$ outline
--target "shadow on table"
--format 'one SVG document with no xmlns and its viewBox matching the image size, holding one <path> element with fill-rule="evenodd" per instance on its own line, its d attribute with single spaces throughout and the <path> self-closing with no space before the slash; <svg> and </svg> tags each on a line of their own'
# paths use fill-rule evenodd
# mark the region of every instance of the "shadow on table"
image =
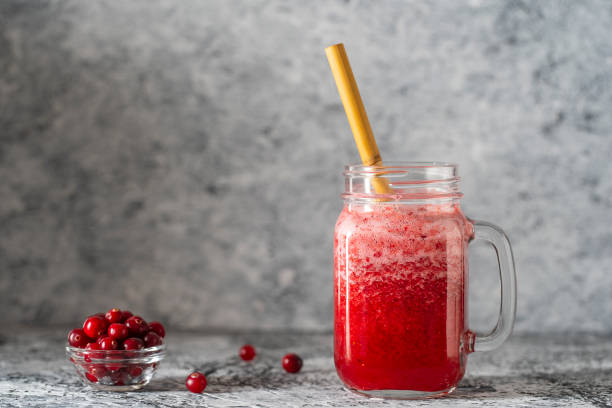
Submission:
<svg viewBox="0 0 612 408">
<path fill-rule="evenodd" d="M 560 399 L 579 399 L 598 407 L 610 407 L 612 403 L 612 370 L 582 370 L 548 373 L 535 373 L 513 376 L 488 376 L 470 377 L 462 380 L 455 392 L 447 398 L 451 399 L 491 399 L 529 397 Z"/>
<path fill-rule="evenodd" d="M 325 369 L 318 369 L 314 367 L 306 367 L 298 374 L 289 374 L 282 370 L 277 362 L 269 359 L 262 359 L 252 362 L 244 362 L 237 357 L 233 357 L 228 359 L 209 362 L 185 371 L 184 377 L 177 378 L 169 377 L 154 377 L 151 382 L 143 391 L 159 392 L 168 391 L 185 390 L 185 381 L 190 372 L 199 371 L 206 376 L 208 383 L 206 393 L 215 393 L 236 392 L 247 389 L 259 389 L 280 390 L 291 387 L 295 387 L 303 384 L 312 387 L 320 386 L 326 388 L 332 383 L 336 382 L 340 384 L 335 372 Z"/>
<path fill-rule="evenodd" d="M 342 385 L 335 375 L 331 378 L 324 373 L 319 373 L 315 371 L 311 371 L 297 374 L 290 374 L 277 370 L 266 372 L 233 374 L 215 373 L 210 373 L 200 370 L 206 375 L 208 383 L 206 389 L 206 393 L 233 393 L 243 391 L 248 389 L 252 390 L 256 389 L 279 390 L 298 387 L 301 385 L 306 385 L 312 388 L 318 385 L 323 389 L 328 388 L 330 384 L 337 383 L 339 389 Z M 186 391 L 185 381 L 190 371 L 186 371 L 185 376 L 177 377 L 172 377 L 154 378 L 141 392 L 161 392 L 182 391 Z"/>
<path fill-rule="evenodd" d="M 570 399 L 583 401 L 597 407 L 612 407 L 612 370 L 577 370 L 572 371 L 549 373 L 534 373 L 512 376 L 471 376 L 462 380 L 455 392 L 446 398 L 461 400 L 481 400 L 510 399 L 523 397 L 546 398 L 557 400 Z M 276 367 L 264 364 L 237 364 L 232 367 L 222 364 L 215 366 L 214 363 L 197 368 L 206 375 L 208 380 L 207 393 L 228 393 L 244 391 L 246 389 L 261 389 L 280 390 L 298 387 L 302 385 L 313 388 L 329 389 L 330 385 L 336 384 L 341 387 L 340 382 L 332 370 L 306 370 L 296 375 L 284 373 Z M 142 391 L 146 392 L 185 391 L 184 381 L 188 375 L 187 371 L 184 377 L 176 378 L 170 377 L 155 379 Z"/>
</svg>

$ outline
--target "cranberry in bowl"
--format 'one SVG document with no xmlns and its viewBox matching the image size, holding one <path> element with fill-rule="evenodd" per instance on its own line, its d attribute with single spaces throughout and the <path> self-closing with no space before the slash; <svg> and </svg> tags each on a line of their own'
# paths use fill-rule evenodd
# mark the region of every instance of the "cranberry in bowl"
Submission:
<svg viewBox="0 0 612 408">
<path fill-rule="evenodd" d="M 137 316 L 138 323 L 135 331 L 133 325 L 125 325 L 120 321 L 121 312 L 117 309 L 111 309 L 104 319 L 99 314 L 88 317 L 85 322 L 83 329 L 74 329 L 69 334 L 66 349 L 67 356 L 74 365 L 77 373 L 84 383 L 97 390 L 112 391 L 128 391 L 140 389 L 149 383 L 159 366 L 160 361 L 166 356 L 166 347 L 162 337 L 149 328 L 148 324 L 141 318 Z M 130 319 L 131 313 L 129 313 L 128 319 L 121 319 L 123 321 Z M 160 323 L 155 323 L 163 329 Z"/>
</svg>

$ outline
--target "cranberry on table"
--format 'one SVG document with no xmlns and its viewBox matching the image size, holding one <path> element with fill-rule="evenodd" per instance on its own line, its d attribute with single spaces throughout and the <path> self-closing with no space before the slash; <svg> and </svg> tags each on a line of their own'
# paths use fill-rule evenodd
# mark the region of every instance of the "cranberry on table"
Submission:
<svg viewBox="0 0 612 408">
<path fill-rule="evenodd" d="M 157 346 L 163 343 L 163 341 L 161 337 L 156 333 L 152 331 L 150 331 L 143 338 L 145 345 L 146 348 Z"/>
<path fill-rule="evenodd" d="M 303 363 L 302 359 L 296 354 L 291 353 L 284 356 L 282 360 L 282 365 L 285 370 L 290 373 L 295 373 L 299 372 L 302 367 Z"/>
<path fill-rule="evenodd" d="M 122 311 L 121 312 L 121 323 L 125 323 L 125 321 L 129 318 L 133 316 L 133 315 L 130 311 L 124 310 Z"/>
<path fill-rule="evenodd" d="M 86 319 L 83 325 L 83 330 L 88 337 L 92 339 L 97 339 L 106 332 L 107 327 L 107 323 L 106 319 L 99 316 L 91 316 Z"/>
<path fill-rule="evenodd" d="M 105 316 L 106 320 L 110 323 L 121 323 L 122 321 L 122 315 L 123 315 L 121 310 L 117 308 L 113 308 L 106 312 Z"/>
<path fill-rule="evenodd" d="M 143 337 L 149 330 L 148 325 L 145 320 L 138 316 L 132 316 L 125 321 L 125 325 L 127 326 L 130 336 L 139 337 Z"/>
<path fill-rule="evenodd" d="M 256 354 L 255 348 L 251 345 L 249 344 L 245 344 L 240 348 L 239 353 L 240 358 L 245 361 L 249 361 L 253 360 Z"/>
<path fill-rule="evenodd" d="M 117 350 L 118 348 L 118 341 L 109 337 L 103 337 L 97 340 L 101 350 Z"/>
<path fill-rule="evenodd" d="M 154 332 L 164 339 L 165 336 L 165 331 L 164 327 L 160 322 L 154 321 L 150 323 L 149 324 L 149 330 Z"/>
<path fill-rule="evenodd" d="M 128 330 L 127 326 L 121 323 L 112 323 L 108 328 L 108 336 L 112 339 L 119 341 L 121 341 L 127 338 L 128 336 Z"/>
<path fill-rule="evenodd" d="M 88 343 L 94 341 L 88 337 L 85 333 L 83 329 L 74 329 L 69 332 L 68 339 L 69 344 L 73 347 L 84 348 L 86 347 Z"/>
<path fill-rule="evenodd" d="M 205 376 L 201 373 L 197 372 L 194 372 L 188 376 L 185 383 L 188 390 L 194 393 L 202 393 L 206 387 L 207 383 Z"/>
<path fill-rule="evenodd" d="M 144 348 L 144 343 L 142 339 L 138 338 L 129 338 L 124 341 L 123 342 L 123 349 L 126 350 L 139 350 Z"/>
</svg>

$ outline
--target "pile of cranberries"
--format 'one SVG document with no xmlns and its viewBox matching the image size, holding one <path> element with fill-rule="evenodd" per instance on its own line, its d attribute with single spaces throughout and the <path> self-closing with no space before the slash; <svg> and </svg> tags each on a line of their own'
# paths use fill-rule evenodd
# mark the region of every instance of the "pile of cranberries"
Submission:
<svg viewBox="0 0 612 408">
<path fill-rule="evenodd" d="M 157 346 L 162 345 L 165 334 L 164 326 L 158 322 L 147 323 L 143 318 L 133 315 L 130 311 L 114 308 L 105 313 L 98 313 L 87 317 L 82 328 L 75 328 L 68 333 L 68 343 L 73 347 L 88 350 L 81 353 L 84 363 L 79 363 L 80 368 L 84 370 L 84 375 L 90 382 L 108 385 L 127 385 L 137 383 L 142 380 L 144 370 L 148 372 L 157 368 L 157 363 L 146 363 L 142 361 L 137 361 L 137 356 L 118 353 L 112 351 L 130 351 L 145 350 Z M 103 364 L 99 360 L 109 360 Z M 97 360 L 92 363 L 92 358 Z M 129 359 L 134 359 L 134 363 Z"/>
<path fill-rule="evenodd" d="M 185 381 L 186 388 L 193 393 L 202 393 L 208 384 L 205 375 L 197 371 L 190 374 Z M 302 359 L 297 354 L 289 353 L 282 358 L 282 368 L 289 373 L 296 373 L 301 370 L 303 363 Z M 239 350 L 239 355 L 242 360 L 247 361 L 251 361 L 255 358 L 256 354 L 255 348 L 249 344 L 244 344 Z"/>
<path fill-rule="evenodd" d="M 161 345 L 165 336 L 165 330 L 162 324 L 158 322 L 148 323 L 139 316 L 134 316 L 131 312 L 113 308 L 105 314 L 99 313 L 88 317 L 85 321 L 82 329 L 78 328 L 71 330 L 68 336 L 70 346 L 92 350 L 138 350 Z"/>
</svg>

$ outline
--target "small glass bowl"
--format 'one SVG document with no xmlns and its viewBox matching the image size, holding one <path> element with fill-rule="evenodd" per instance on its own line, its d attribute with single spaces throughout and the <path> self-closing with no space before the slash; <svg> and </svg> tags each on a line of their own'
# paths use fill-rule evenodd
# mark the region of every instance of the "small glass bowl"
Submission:
<svg viewBox="0 0 612 408">
<path fill-rule="evenodd" d="M 149 383 L 159 366 L 159 362 L 166 356 L 166 344 L 139 350 L 118 350 L 104 351 L 83 349 L 70 346 L 66 346 L 67 357 L 73 363 L 78 374 L 84 383 L 97 390 L 112 391 L 128 391 L 140 389 Z"/>
</svg>

